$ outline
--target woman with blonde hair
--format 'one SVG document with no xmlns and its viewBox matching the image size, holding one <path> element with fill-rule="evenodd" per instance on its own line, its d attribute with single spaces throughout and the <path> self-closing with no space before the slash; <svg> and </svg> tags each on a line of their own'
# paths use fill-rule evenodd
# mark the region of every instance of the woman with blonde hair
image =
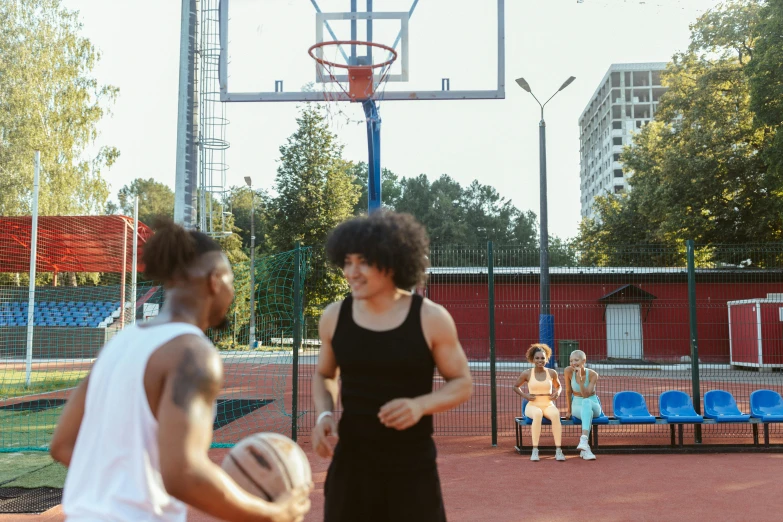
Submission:
<svg viewBox="0 0 783 522">
<path fill-rule="evenodd" d="M 520 376 L 513 387 L 515 393 L 528 401 L 524 414 L 532 420 L 531 432 L 533 448 L 530 461 L 539 461 L 538 443 L 540 438 L 542 423 L 544 416 L 551 421 L 553 437 L 556 445 L 556 460 L 561 461 L 566 460 L 561 448 L 562 427 L 560 420 L 560 413 L 554 402 L 560 395 L 561 389 L 557 371 L 545 367 L 553 351 L 545 344 L 532 344 L 528 350 L 526 356 L 528 361 L 535 366 L 531 369 L 525 370 Z M 521 388 L 526 383 L 528 388 L 528 393 L 523 392 Z"/>
<path fill-rule="evenodd" d="M 587 461 L 596 459 L 589 446 L 589 436 L 592 425 L 592 419 L 601 416 L 602 412 L 601 406 L 595 391 L 598 378 L 597 372 L 586 368 L 586 354 L 580 350 L 574 350 L 570 356 L 570 365 L 564 371 L 564 378 L 566 385 L 567 412 L 565 418 L 570 419 L 573 412 L 582 422 L 582 434 L 577 448 L 580 452 L 580 456 Z"/>
</svg>

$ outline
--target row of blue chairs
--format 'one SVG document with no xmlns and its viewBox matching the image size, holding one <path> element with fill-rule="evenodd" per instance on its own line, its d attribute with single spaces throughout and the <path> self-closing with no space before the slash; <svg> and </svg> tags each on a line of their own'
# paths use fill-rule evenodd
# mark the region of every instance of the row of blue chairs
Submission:
<svg viewBox="0 0 783 522">
<path fill-rule="evenodd" d="M 634 391 L 622 391 L 615 394 L 613 400 L 613 417 L 608 417 L 604 414 L 592 420 L 594 426 L 613 424 L 668 424 L 672 426 L 672 444 L 674 444 L 674 425 L 679 425 L 679 441 L 682 446 L 682 425 L 687 424 L 720 423 L 748 423 L 753 425 L 754 433 L 754 442 L 758 443 L 758 424 L 763 424 L 765 445 L 769 444 L 769 423 L 783 422 L 783 399 L 777 391 L 763 389 L 752 392 L 750 396 L 750 413 L 743 413 L 739 408 L 732 394 L 723 390 L 711 390 L 704 394 L 704 414 L 700 415 L 695 410 L 691 397 L 682 391 L 674 390 L 666 391 L 659 396 L 659 405 L 660 417 L 655 417 L 650 413 L 643 395 Z M 521 443 L 520 424 L 529 425 L 533 422 L 524 413 L 528 401 L 524 400 L 522 406 L 522 417 L 517 419 L 518 442 Z M 581 420 L 572 414 L 572 424 L 581 424 Z M 597 430 L 593 430 L 593 443 L 597 446 Z M 544 424 L 552 424 L 548 419 L 544 419 Z M 566 425 L 570 422 L 563 420 Z"/>
<path fill-rule="evenodd" d="M 112 321 L 111 317 L 118 309 L 120 305 L 119 301 L 72 301 L 66 302 L 40 301 L 35 303 L 33 325 L 40 326 L 95 327 L 104 326 Z M 28 302 L 0 302 L 0 327 L 11 327 L 26 326 L 28 322 Z"/>
<path fill-rule="evenodd" d="M 92 316 L 99 317 L 97 316 L 104 317 L 115 310 L 105 310 L 101 308 L 89 310 L 66 310 L 48 311 L 33 310 L 33 317 L 88 317 Z M 4 312 L 0 311 L 0 317 L 15 318 L 20 318 L 27 319 L 27 311 L 21 312 Z"/>
<path fill-rule="evenodd" d="M 33 326 L 64 326 L 84 328 L 98 328 L 105 319 L 95 319 L 85 320 L 72 318 L 64 320 L 50 319 L 37 319 L 33 320 Z M 8 327 L 21 326 L 27 326 L 27 319 L 21 321 L 0 319 L 0 327 L 4 326 Z"/>
<path fill-rule="evenodd" d="M 99 301 L 77 302 L 69 301 L 71 302 L 36 302 L 34 306 L 35 310 L 47 311 L 48 310 L 82 310 L 105 309 L 116 309 L 120 305 L 119 301 Z M 0 312 L 8 312 L 27 311 L 29 306 L 27 302 L 0 302 Z"/>
</svg>

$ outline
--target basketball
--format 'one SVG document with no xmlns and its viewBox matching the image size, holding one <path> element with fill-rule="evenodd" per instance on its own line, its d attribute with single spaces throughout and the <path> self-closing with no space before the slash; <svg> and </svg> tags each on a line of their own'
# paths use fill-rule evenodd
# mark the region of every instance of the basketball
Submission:
<svg viewBox="0 0 783 522">
<path fill-rule="evenodd" d="M 260 433 L 245 438 L 230 450 L 221 466 L 241 487 L 254 496 L 273 502 L 285 493 L 297 488 L 311 488 L 312 476 L 309 462 L 303 450 L 291 438 L 275 433 Z"/>
</svg>

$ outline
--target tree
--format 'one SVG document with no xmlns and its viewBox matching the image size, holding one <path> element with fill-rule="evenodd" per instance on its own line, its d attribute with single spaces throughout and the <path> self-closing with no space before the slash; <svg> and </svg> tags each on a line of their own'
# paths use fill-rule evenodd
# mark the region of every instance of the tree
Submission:
<svg viewBox="0 0 783 522">
<path fill-rule="evenodd" d="M 702 16 L 692 27 L 691 44 L 687 52 L 675 54 L 663 77 L 668 88 L 659 105 L 654 122 L 645 126 L 621 156 L 626 169 L 632 172 L 630 194 L 618 196 L 608 194 L 595 200 L 601 221 L 583 221 L 578 242 L 587 254 L 597 260 L 619 250 L 616 245 L 640 245 L 663 244 L 675 249 L 688 238 L 703 243 L 743 243 L 781 240 L 783 205 L 781 177 L 769 170 L 764 158 L 768 132 L 754 123 L 746 66 L 754 60 L 754 45 L 757 41 L 758 1 L 729 2 Z"/>
<path fill-rule="evenodd" d="M 33 159 L 35 150 L 40 150 L 42 169 L 40 184 L 39 213 L 43 215 L 69 215 L 102 212 L 109 193 L 107 185 L 101 175 L 103 169 L 110 167 L 119 155 L 117 148 L 100 146 L 93 158 L 86 155 L 93 148 L 98 136 L 97 125 L 107 113 L 118 92 L 116 87 L 100 84 L 91 74 L 100 56 L 89 40 L 81 35 L 82 26 L 77 12 L 65 9 L 60 0 L 20 0 L 0 3 L 0 148 L 0 215 L 22 215 L 31 213 L 31 196 L 33 185 Z"/>
<path fill-rule="evenodd" d="M 388 169 L 383 168 L 381 174 L 381 197 L 383 207 L 390 209 L 395 209 L 402 192 L 402 188 L 398 176 Z M 368 206 L 368 165 L 364 162 L 351 165 L 351 171 L 354 178 L 354 182 L 360 189 L 360 195 L 354 210 L 355 215 L 367 212 Z"/>
<path fill-rule="evenodd" d="M 133 216 L 135 197 L 139 198 L 139 221 L 148 225 L 152 224 L 156 216 L 173 217 L 174 207 L 174 192 L 166 185 L 157 181 L 153 178 L 146 179 L 138 178 L 129 184 L 120 189 L 118 193 L 119 209 L 126 216 Z"/>
<path fill-rule="evenodd" d="M 292 249 L 297 241 L 307 246 L 323 245 L 330 230 L 352 215 L 359 197 L 360 190 L 351 171 L 351 164 L 342 159 L 343 146 L 338 143 L 335 135 L 330 132 L 325 118 L 316 107 L 304 106 L 297 117 L 298 129 L 280 149 L 281 157 L 275 181 L 276 196 L 270 199 L 268 208 L 269 220 L 268 236 L 273 247 L 278 251 L 287 251 Z M 324 305 L 344 295 L 347 288 L 341 274 L 328 266 L 323 250 L 319 248 L 313 253 L 311 269 L 307 276 L 305 294 L 306 306 L 310 314 L 316 314 Z"/>
<path fill-rule="evenodd" d="M 779 175 L 783 169 L 783 132 L 781 128 L 783 121 L 783 43 L 780 38 L 783 33 L 783 0 L 768 0 L 767 4 L 759 11 L 758 34 L 751 60 L 746 69 L 750 84 L 750 104 L 755 116 L 757 125 L 764 129 L 766 141 L 765 158 L 770 168 Z M 778 193 L 778 198 L 783 195 Z"/>
<path fill-rule="evenodd" d="M 232 187 L 229 192 L 227 205 L 234 218 L 234 223 L 238 229 L 238 233 L 242 240 L 242 247 L 249 251 L 251 242 L 251 208 L 255 206 L 255 213 L 253 217 L 256 238 L 255 243 L 257 256 L 271 253 L 272 249 L 267 237 L 267 210 L 270 198 L 268 193 L 264 190 L 251 191 L 250 187 Z"/>
</svg>

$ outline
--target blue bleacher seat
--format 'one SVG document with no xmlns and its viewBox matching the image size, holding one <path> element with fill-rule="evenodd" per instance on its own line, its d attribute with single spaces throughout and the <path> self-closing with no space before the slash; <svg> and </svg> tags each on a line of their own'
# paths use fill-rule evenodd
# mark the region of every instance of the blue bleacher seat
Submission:
<svg viewBox="0 0 783 522">
<path fill-rule="evenodd" d="M 738 407 L 736 401 L 731 393 L 721 390 L 712 390 L 705 393 L 704 398 L 704 418 L 713 419 L 717 422 L 742 422 L 750 420 L 750 414 L 743 414 Z"/>
<path fill-rule="evenodd" d="M 655 417 L 650 414 L 643 395 L 633 391 L 622 391 L 614 395 L 613 404 L 613 411 L 614 415 L 621 423 L 628 424 L 650 424 L 655 423 Z"/>
<path fill-rule="evenodd" d="M 783 422 L 783 400 L 780 394 L 771 390 L 758 390 L 751 393 L 750 398 L 751 416 L 760 419 L 765 422 Z"/>
<path fill-rule="evenodd" d="M 660 395 L 659 400 L 660 416 L 670 423 L 703 423 L 703 417 L 696 413 L 690 396 L 682 391 L 669 390 Z"/>
</svg>

